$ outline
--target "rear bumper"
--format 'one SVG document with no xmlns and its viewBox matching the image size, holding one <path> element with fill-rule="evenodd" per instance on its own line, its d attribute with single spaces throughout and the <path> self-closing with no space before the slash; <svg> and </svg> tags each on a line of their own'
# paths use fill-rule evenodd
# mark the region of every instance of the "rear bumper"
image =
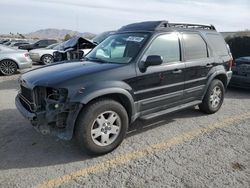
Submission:
<svg viewBox="0 0 250 188">
<path fill-rule="evenodd" d="M 250 89 L 250 76 L 243 76 L 237 75 L 233 75 L 231 80 L 229 84 L 229 86 L 236 87 L 244 88 L 249 89 Z"/>
<path fill-rule="evenodd" d="M 40 58 L 39 54 L 34 54 L 30 53 L 30 58 L 33 60 L 31 61 L 40 62 L 41 56 Z"/>
<path fill-rule="evenodd" d="M 32 61 L 33 60 L 29 59 L 26 61 L 20 62 L 18 65 L 19 69 L 31 68 L 32 66 Z"/>
<path fill-rule="evenodd" d="M 227 84 L 229 84 L 231 79 L 232 79 L 233 72 L 232 71 L 228 71 L 227 73 L 227 77 L 228 79 Z"/>
</svg>

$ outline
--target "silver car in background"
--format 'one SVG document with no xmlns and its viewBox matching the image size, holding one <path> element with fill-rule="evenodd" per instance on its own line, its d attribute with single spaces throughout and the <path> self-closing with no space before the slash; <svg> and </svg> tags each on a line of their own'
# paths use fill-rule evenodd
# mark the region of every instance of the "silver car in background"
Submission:
<svg viewBox="0 0 250 188">
<path fill-rule="evenodd" d="M 29 56 L 29 53 L 25 50 L 18 50 L 14 49 L 4 46 L 0 45 L 0 74 L 5 75 L 10 75 L 14 74 L 17 70 L 18 69 L 32 68 L 32 61 Z"/>
<path fill-rule="evenodd" d="M 54 59 L 53 56 L 53 52 L 57 51 L 59 48 L 57 46 L 61 45 L 58 43 L 54 44 L 52 44 L 45 48 L 35 49 L 29 51 L 30 59 L 31 57 L 32 61 L 44 64 L 44 65 L 53 63 Z"/>
</svg>

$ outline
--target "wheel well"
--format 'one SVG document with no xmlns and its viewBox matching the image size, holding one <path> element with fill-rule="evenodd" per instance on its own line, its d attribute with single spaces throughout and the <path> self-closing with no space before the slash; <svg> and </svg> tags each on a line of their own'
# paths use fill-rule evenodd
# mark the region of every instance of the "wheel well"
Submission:
<svg viewBox="0 0 250 188">
<path fill-rule="evenodd" d="M 88 102 L 88 104 L 94 101 L 102 98 L 106 98 L 114 100 L 118 102 L 124 107 L 127 112 L 129 120 L 130 121 L 131 121 L 132 111 L 132 107 L 129 99 L 125 95 L 117 93 L 113 93 L 115 94 L 109 94 L 103 95 L 99 97 L 95 98 Z"/>
<path fill-rule="evenodd" d="M 218 75 L 213 79 L 217 79 L 221 81 L 222 81 L 223 84 L 226 89 L 227 85 L 227 76 L 224 74 L 220 74 Z"/>
<path fill-rule="evenodd" d="M 16 63 L 17 62 L 11 59 L 2 59 L 0 62 L 0 63 L 7 60 L 10 61 L 14 62 L 15 63 L 17 67 L 18 70 L 19 68 L 19 67 L 17 63 Z"/>
</svg>

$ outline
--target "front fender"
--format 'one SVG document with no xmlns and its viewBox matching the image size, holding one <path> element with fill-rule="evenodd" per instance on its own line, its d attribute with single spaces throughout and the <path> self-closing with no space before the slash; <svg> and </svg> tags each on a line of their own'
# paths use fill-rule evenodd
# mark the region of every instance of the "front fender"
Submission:
<svg viewBox="0 0 250 188">
<path fill-rule="evenodd" d="M 83 104 L 87 104 L 94 99 L 100 97 L 111 94 L 117 94 L 121 95 L 126 98 L 129 103 L 131 110 L 131 115 L 133 116 L 135 113 L 135 107 L 134 102 L 133 91 L 131 87 L 126 83 L 121 81 L 106 81 L 91 85 L 87 85 L 87 86 L 83 88 L 72 96 L 71 97 L 71 101 Z"/>
</svg>

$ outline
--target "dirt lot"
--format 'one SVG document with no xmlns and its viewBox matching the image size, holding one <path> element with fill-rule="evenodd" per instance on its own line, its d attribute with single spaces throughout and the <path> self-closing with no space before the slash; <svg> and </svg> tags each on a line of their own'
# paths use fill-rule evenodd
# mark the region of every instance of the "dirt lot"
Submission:
<svg viewBox="0 0 250 188">
<path fill-rule="evenodd" d="M 27 120 L 23 118 L 15 108 L 14 101 L 18 86 L 16 80 L 18 75 L 8 77 L 0 77 L 0 178 L 0 187 L 52 187 L 56 186 L 67 187 L 221 187 L 250 187 L 250 91 L 231 89 L 227 91 L 225 102 L 221 110 L 213 115 L 204 115 L 195 108 L 179 112 L 149 121 L 138 121 L 132 125 L 126 139 L 118 149 L 111 153 L 104 156 L 92 158 L 80 152 L 74 142 L 65 142 L 52 137 L 42 136 L 33 129 Z"/>
</svg>

